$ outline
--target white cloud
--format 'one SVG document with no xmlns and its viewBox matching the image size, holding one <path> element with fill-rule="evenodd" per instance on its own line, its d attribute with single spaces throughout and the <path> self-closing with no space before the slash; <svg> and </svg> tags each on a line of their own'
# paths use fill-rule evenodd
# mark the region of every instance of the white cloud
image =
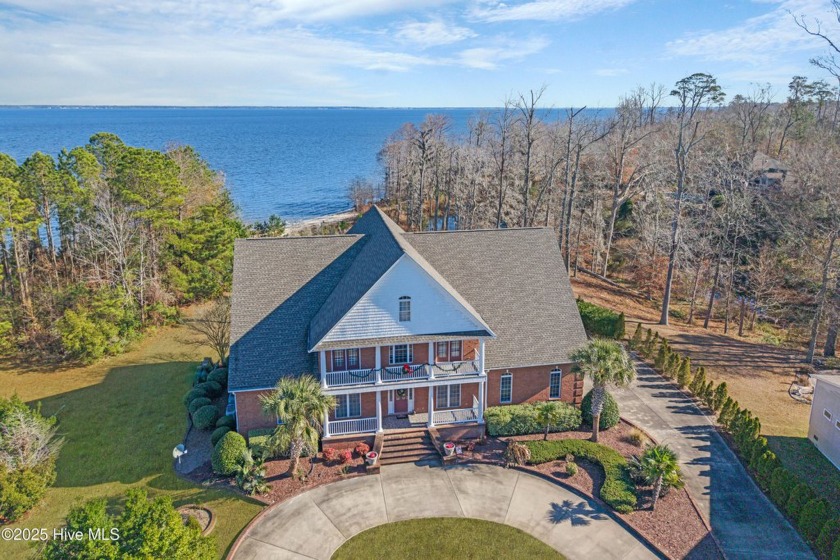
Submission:
<svg viewBox="0 0 840 560">
<path fill-rule="evenodd" d="M 696 33 L 668 43 L 666 47 L 669 54 L 681 56 L 692 56 L 713 61 L 725 61 L 744 62 L 754 64 L 770 64 L 780 56 L 795 51 L 806 51 L 825 46 L 822 40 L 809 35 L 795 24 L 792 14 L 799 16 L 806 15 L 811 22 L 815 18 L 821 20 L 824 30 L 836 35 L 840 32 L 840 27 L 831 12 L 830 0 L 786 0 L 771 2 L 778 5 L 766 14 L 748 19 L 739 25 L 721 30 Z"/>
<path fill-rule="evenodd" d="M 635 0 L 535 0 L 522 3 L 510 4 L 496 1 L 484 2 L 473 9 L 472 16 L 477 19 L 489 22 L 500 22 L 522 20 L 536 20 L 549 21 L 572 20 L 596 14 L 603 11 L 622 8 L 637 1 Z"/>
<path fill-rule="evenodd" d="M 602 68 L 594 70 L 593 74 L 597 76 L 604 77 L 615 77 L 627 74 L 629 73 L 629 70 L 625 68 Z"/>
<path fill-rule="evenodd" d="M 548 46 L 549 41 L 541 36 L 522 41 L 518 40 L 512 40 L 507 37 L 497 37 L 491 45 L 466 49 L 458 52 L 452 63 L 477 69 L 490 70 L 496 69 L 501 63 L 510 61 L 520 60 L 539 52 Z"/>
<path fill-rule="evenodd" d="M 396 36 L 400 40 L 418 45 L 423 48 L 446 45 L 462 41 L 476 36 L 475 32 L 468 28 L 446 23 L 441 20 L 437 19 L 426 22 L 408 22 L 399 26 Z"/>
</svg>

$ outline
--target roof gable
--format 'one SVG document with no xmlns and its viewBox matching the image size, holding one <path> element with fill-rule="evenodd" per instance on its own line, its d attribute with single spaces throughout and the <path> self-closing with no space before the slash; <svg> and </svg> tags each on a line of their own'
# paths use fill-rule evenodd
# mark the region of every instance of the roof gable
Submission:
<svg viewBox="0 0 840 560">
<path fill-rule="evenodd" d="M 413 246 L 404 239 L 405 232 L 378 207 L 372 206 L 347 233 L 364 235 L 366 242 L 353 263 L 310 323 L 308 345 L 310 349 L 318 348 L 320 343 L 403 255 L 409 256 L 427 275 L 453 298 L 487 333 L 493 333 L 475 309 L 449 283 Z"/>
<path fill-rule="evenodd" d="M 422 335 L 436 335 L 461 332 L 478 332 L 480 336 L 494 336 L 482 319 L 466 307 L 434 278 L 427 270 L 408 255 L 403 255 L 353 306 L 321 340 L 312 350 L 331 347 L 331 343 L 359 339 L 373 339 Z M 406 296 L 410 298 L 411 316 L 409 321 L 399 321 L 399 299 Z"/>
</svg>

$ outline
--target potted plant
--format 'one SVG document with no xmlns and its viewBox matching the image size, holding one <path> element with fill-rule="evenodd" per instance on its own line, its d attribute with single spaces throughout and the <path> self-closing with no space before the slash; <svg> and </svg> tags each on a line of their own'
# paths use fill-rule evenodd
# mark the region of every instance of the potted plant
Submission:
<svg viewBox="0 0 840 560">
<path fill-rule="evenodd" d="M 378 453 L 374 451 L 371 451 L 365 454 L 365 458 L 367 465 L 372 466 L 375 464 L 378 457 Z"/>
<path fill-rule="evenodd" d="M 452 442 L 447 442 L 443 444 L 444 450 L 446 456 L 450 456 L 454 453 L 455 449 L 455 444 Z"/>
</svg>

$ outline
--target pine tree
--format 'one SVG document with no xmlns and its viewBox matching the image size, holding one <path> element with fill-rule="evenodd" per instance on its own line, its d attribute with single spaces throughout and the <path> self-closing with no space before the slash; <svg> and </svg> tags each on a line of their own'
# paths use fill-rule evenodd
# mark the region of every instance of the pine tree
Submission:
<svg viewBox="0 0 840 560">
<path fill-rule="evenodd" d="M 684 388 L 689 384 L 691 377 L 691 362 L 690 357 L 684 357 L 680 364 L 679 370 L 677 374 L 677 382 L 680 388 Z"/>
<path fill-rule="evenodd" d="M 712 408 L 714 393 L 715 386 L 713 381 L 709 380 L 706 384 L 703 391 L 702 400 L 707 407 Z"/>
<path fill-rule="evenodd" d="M 700 397 L 701 390 L 704 386 L 706 381 L 705 369 L 703 366 L 699 366 L 689 386 L 689 390 L 696 396 Z"/>
<path fill-rule="evenodd" d="M 720 411 L 725 401 L 728 396 L 728 391 L 727 387 L 726 382 L 722 382 L 722 383 L 718 385 L 714 392 L 712 403 L 712 407 L 715 412 Z"/>
<path fill-rule="evenodd" d="M 737 403 L 731 397 L 727 396 L 720 410 L 718 418 L 719 423 L 727 429 L 735 411 L 737 407 Z"/>
<path fill-rule="evenodd" d="M 663 372 L 666 377 L 670 379 L 674 378 L 678 369 L 680 360 L 680 356 L 675 351 L 669 355 Z"/>
<path fill-rule="evenodd" d="M 646 337 L 640 349 L 641 352 L 644 357 L 649 357 L 651 353 L 653 346 L 653 333 L 651 329 L 647 329 L 646 333 Z"/>
<path fill-rule="evenodd" d="M 668 346 L 667 340 L 662 339 L 656 358 L 654 362 L 654 367 L 661 372 L 664 368 L 667 362 L 668 358 L 670 354 L 670 349 Z"/>
<path fill-rule="evenodd" d="M 629 345 L 632 350 L 639 350 L 641 347 L 643 336 L 642 324 L 639 322 L 630 341 Z"/>
</svg>

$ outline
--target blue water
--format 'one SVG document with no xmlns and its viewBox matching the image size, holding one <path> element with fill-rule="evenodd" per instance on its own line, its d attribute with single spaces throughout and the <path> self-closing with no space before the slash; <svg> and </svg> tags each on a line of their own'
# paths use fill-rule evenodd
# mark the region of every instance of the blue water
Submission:
<svg viewBox="0 0 840 560">
<path fill-rule="evenodd" d="M 61 149 L 84 145 L 96 132 L 113 132 L 130 145 L 162 150 L 171 143 L 192 145 L 214 169 L 222 171 L 243 218 L 248 221 L 263 220 L 273 213 L 291 221 L 347 210 L 350 204 L 345 195 L 347 186 L 357 176 L 381 183 L 382 171 L 376 156 L 386 139 L 407 122 L 420 123 L 430 112 L 449 115 L 454 133 L 465 132 L 470 117 L 478 113 L 475 109 L 225 108 L 23 108 L 0 107 L 0 149 L 20 162 L 37 150 L 57 156 Z"/>
</svg>

